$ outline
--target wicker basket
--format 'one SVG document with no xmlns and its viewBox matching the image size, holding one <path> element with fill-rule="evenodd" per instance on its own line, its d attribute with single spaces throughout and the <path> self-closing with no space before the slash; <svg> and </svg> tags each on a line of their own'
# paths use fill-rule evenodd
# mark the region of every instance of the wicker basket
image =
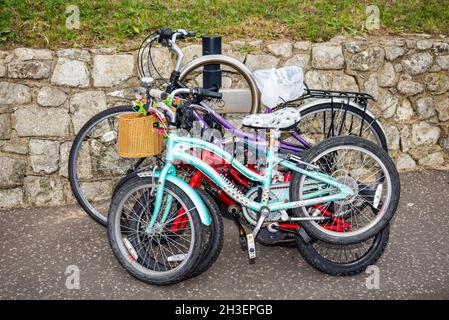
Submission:
<svg viewBox="0 0 449 320">
<path fill-rule="evenodd" d="M 138 113 L 128 113 L 119 116 L 118 141 L 118 153 L 121 157 L 128 158 L 141 158 L 156 155 L 162 153 L 162 137 L 158 132 L 156 128 L 154 128 L 155 116 L 144 116 Z"/>
</svg>

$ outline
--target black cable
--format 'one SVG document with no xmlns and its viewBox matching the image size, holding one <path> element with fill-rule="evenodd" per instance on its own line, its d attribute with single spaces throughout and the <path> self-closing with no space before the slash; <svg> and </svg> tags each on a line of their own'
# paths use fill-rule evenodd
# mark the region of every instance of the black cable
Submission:
<svg viewBox="0 0 449 320">
<path fill-rule="evenodd" d="M 148 45 L 148 43 L 145 43 L 145 44 L 142 48 L 140 52 L 139 59 L 139 64 L 141 69 L 141 73 L 143 77 L 144 77 L 148 76 L 146 72 L 145 73 L 144 58 L 145 50 L 147 49 Z"/>
<path fill-rule="evenodd" d="M 151 41 L 149 49 L 149 61 L 151 61 L 152 66 L 159 76 L 160 78 L 156 80 L 162 80 L 166 83 L 168 83 L 168 80 L 163 77 L 159 72 L 154 63 L 151 52 L 152 46 L 153 43 Z M 151 74 L 151 71 L 150 72 Z"/>
<path fill-rule="evenodd" d="M 157 33 L 152 33 L 146 37 L 141 43 L 141 44 L 139 48 L 138 55 L 139 64 L 137 65 L 141 68 L 139 70 L 141 75 L 144 76 L 145 76 L 145 72 L 144 72 L 142 55 L 143 55 L 145 49 L 142 50 L 143 47 L 145 47 L 147 46 L 146 43 L 148 39 L 156 34 Z M 144 45 L 145 43 L 145 46 Z"/>
</svg>

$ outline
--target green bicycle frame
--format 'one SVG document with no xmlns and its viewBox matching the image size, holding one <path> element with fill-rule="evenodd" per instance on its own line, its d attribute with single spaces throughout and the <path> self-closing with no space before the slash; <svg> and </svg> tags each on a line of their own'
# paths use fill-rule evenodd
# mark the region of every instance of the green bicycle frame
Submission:
<svg viewBox="0 0 449 320">
<path fill-rule="evenodd" d="M 147 227 L 145 232 L 150 232 L 157 220 L 163 201 L 163 197 L 165 181 L 169 175 L 176 175 L 176 170 L 173 163 L 177 160 L 190 164 L 207 176 L 220 188 L 224 191 L 232 198 L 243 206 L 247 207 L 253 211 L 260 212 L 262 208 L 266 208 L 271 212 L 341 200 L 349 196 L 354 195 L 352 189 L 345 185 L 337 182 L 333 177 L 317 172 L 304 169 L 299 167 L 293 162 L 278 157 L 275 151 L 275 141 L 278 136 L 279 131 L 270 134 L 270 141 L 266 156 L 267 165 L 264 170 L 263 175 L 257 173 L 249 169 L 235 158 L 229 153 L 214 144 L 200 139 L 187 136 L 179 136 L 172 130 L 171 130 L 166 141 L 167 145 L 166 152 L 166 163 L 160 173 L 153 214 Z M 340 193 L 329 194 L 328 190 L 322 189 L 307 195 L 304 200 L 287 202 L 283 201 L 269 201 L 270 188 L 272 183 L 272 178 L 273 168 L 277 165 L 282 166 L 291 170 L 312 178 L 314 182 L 320 182 L 325 185 L 329 185 L 338 189 Z M 252 181 L 256 181 L 262 183 L 262 198 L 260 202 L 255 201 L 248 198 L 230 182 L 207 163 L 190 152 L 191 148 L 197 148 L 211 152 L 220 157 Z M 167 206 L 161 219 L 161 224 L 166 221 L 171 206 Z M 172 200 L 171 196 L 167 196 L 166 204 L 170 204 Z"/>
</svg>

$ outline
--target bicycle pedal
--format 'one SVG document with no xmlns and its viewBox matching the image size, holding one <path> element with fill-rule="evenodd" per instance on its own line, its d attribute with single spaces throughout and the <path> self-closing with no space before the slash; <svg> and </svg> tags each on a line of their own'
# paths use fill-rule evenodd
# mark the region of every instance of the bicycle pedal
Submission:
<svg viewBox="0 0 449 320">
<path fill-rule="evenodd" d="M 256 251 L 255 244 L 255 240 L 252 233 L 248 233 L 246 237 L 248 255 L 250 263 L 254 263 L 256 258 Z"/>
</svg>

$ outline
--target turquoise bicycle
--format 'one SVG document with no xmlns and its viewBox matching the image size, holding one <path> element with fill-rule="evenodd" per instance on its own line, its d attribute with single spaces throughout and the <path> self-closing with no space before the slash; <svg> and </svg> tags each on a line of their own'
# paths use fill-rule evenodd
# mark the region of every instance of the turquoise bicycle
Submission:
<svg viewBox="0 0 449 320">
<path fill-rule="evenodd" d="M 190 276 L 200 262 L 203 237 L 202 225 L 210 225 L 211 219 L 208 211 L 199 194 L 182 179 L 178 177 L 174 163 L 180 161 L 189 164 L 204 174 L 242 206 L 255 214 L 257 222 L 252 232 L 247 234 L 246 245 L 250 262 L 256 258 L 255 238 L 263 225 L 274 229 L 283 223 L 297 223 L 315 238 L 337 244 L 353 244 L 367 240 L 386 227 L 396 211 L 399 199 L 400 186 L 398 174 L 393 163 L 384 150 L 369 141 L 359 137 L 334 137 L 316 145 L 303 159 L 290 155 L 279 155 L 277 151 L 278 139 L 282 132 L 296 126 L 300 119 L 299 111 L 290 107 L 268 114 L 249 115 L 243 120 L 242 125 L 255 129 L 265 129 L 269 138 L 264 159 L 260 161 L 261 173 L 256 173 L 245 166 L 230 153 L 208 141 L 179 134 L 175 125 L 177 114 L 166 107 L 166 116 L 170 124 L 164 166 L 160 171 L 154 170 L 140 172 L 137 179 L 132 179 L 115 194 L 109 210 L 108 235 L 113 252 L 125 269 L 135 277 L 150 284 L 165 285 L 178 282 Z M 244 175 L 259 184 L 257 197 L 249 198 L 200 156 L 198 151 L 207 151 L 222 159 Z M 286 172 L 292 173 L 288 196 L 272 200 L 272 192 L 277 186 L 276 178 Z M 182 88 L 171 92 L 172 97 L 183 94 L 199 95 L 195 89 Z M 217 93 L 202 89 L 203 98 L 217 98 Z M 332 230 L 336 220 L 343 220 L 343 230 Z M 187 108 L 203 108 L 199 105 L 188 104 Z M 156 98 L 161 98 L 154 90 L 149 93 Z M 374 214 L 368 215 L 364 210 L 367 206 Z M 332 215 L 327 209 L 332 204 Z"/>
</svg>

